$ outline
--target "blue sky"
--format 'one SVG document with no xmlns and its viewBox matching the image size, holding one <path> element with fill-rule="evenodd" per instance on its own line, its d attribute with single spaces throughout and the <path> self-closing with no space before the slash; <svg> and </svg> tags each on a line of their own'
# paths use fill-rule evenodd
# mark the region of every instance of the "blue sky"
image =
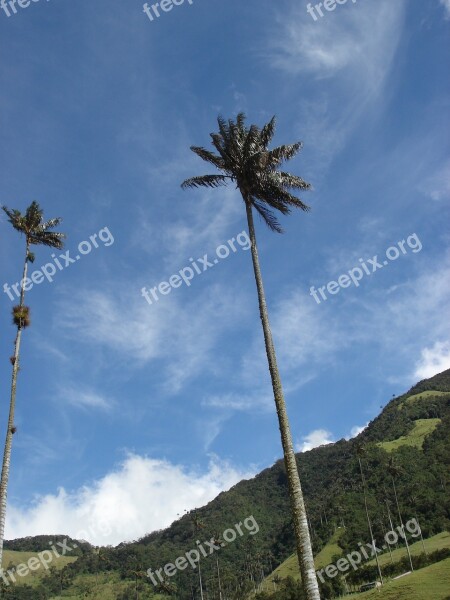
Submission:
<svg viewBox="0 0 450 600">
<path fill-rule="evenodd" d="M 294 440 L 299 451 L 352 435 L 378 414 L 381 406 L 422 378 L 450 367 L 448 212 L 450 169 L 445 131 L 448 126 L 448 0 L 362 0 L 341 5 L 314 21 L 303 0 L 187 1 L 151 21 L 139 0 L 37 1 L 9 16 L 0 10 L 1 203 L 22 210 L 36 198 L 48 217 L 61 216 L 71 258 L 79 254 L 78 245 L 97 233 L 97 247 L 30 290 L 26 297 L 32 311 L 32 326 L 24 333 L 9 495 L 7 537 L 66 532 L 102 545 L 133 539 L 171 523 L 184 510 L 205 504 L 222 490 L 274 463 L 282 454 L 263 345 L 250 253 L 243 244 L 209 269 L 149 305 L 140 292 L 158 285 L 206 254 L 212 260 L 217 247 L 247 230 L 243 202 L 233 188 L 181 191 L 180 181 L 212 170 L 189 150 L 190 144 L 207 146 L 219 113 L 231 118 L 241 111 L 260 126 L 277 114 L 276 144 L 303 140 L 304 149 L 288 168 L 314 185 L 303 197 L 313 211 L 282 218 L 285 235 L 272 234 L 258 218 L 256 224 L 264 282 Z M 0 293 L 0 342 L 1 422 L 6 425 L 13 334 L 10 313 L 13 303 L 5 292 Z M 2 216 L 0 223 L 1 287 L 20 281 L 24 243 Z M 344 277 L 333 295 L 326 286 L 357 266 L 362 274 L 357 286 Z M 50 250 L 38 247 L 33 271 L 52 260 Z M 309 292 L 322 287 L 328 299 L 317 302 Z M 372 267 L 375 254 L 383 267 Z"/>
</svg>

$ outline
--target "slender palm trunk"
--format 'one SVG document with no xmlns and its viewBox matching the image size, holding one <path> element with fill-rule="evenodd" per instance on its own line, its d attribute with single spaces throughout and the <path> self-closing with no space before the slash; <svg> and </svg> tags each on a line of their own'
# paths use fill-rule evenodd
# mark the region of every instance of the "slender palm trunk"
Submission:
<svg viewBox="0 0 450 600">
<path fill-rule="evenodd" d="M 218 586 L 219 596 L 219 600 L 223 600 L 222 592 L 221 581 L 219 565 L 219 559 L 217 555 L 216 556 L 216 562 L 218 581 Z"/>
<path fill-rule="evenodd" d="M 411 568 L 411 571 L 414 571 L 412 560 L 407 539 L 407 534 L 404 527 L 397 495 L 396 489 L 395 480 L 393 476 L 391 476 L 396 504 L 397 509 L 400 522 L 401 528 L 405 542 L 407 552 Z"/>
<path fill-rule="evenodd" d="M 375 548 L 375 544 L 373 536 L 372 528 L 368 510 L 367 498 L 366 489 L 366 484 L 363 472 L 361 460 L 358 455 L 358 460 L 362 479 L 365 508 L 366 515 L 372 546 L 375 553 L 376 562 L 380 580 L 380 581 L 383 586 L 383 580 L 380 566 L 378 558 L 378 554 Z"/>
<path fill-rule="evenodd" d="M 417 515 L 415 515 L 415 519 L 417 524 L 419 528 L 420 536 L 423 550 L 424 554 L 427 554 L 421 529 L 419 521 L 417 517 Z"/>
<path fill-rule="evenodd" d="M 201 568 L 200 563 L 198 564 L 199 580 L 200 592 L 201 600 L 204 600 L 203 590 L 201 572 Z"/>
<path fill-rule="evenodd" d="M 244 198 L 246 209 L 251 245 L 252 258 L 258 296 L 260 314 L 263 330 L 266 350 L 280 430 L 286 471 L 288 481 L 292 515 L 296 539 L 297 553 L 302 580 L 307 600 L 320 600 L 319 588 L 315 571 L 314 562 L 304 502 L 288 418 L 283 393 L 281 381 L 277 365 L 275 351 L 271 333 L 267 308 L 259 262 L 254 224 L 251 204 L 248 199 Z"/>
<path fill-rule="evenodd" d="M 15 340 L 13 360 L 10 402 L 9 415 L 4 450 L 1 477 L 0 486 L 0 569 L 2 564 L 5 523 L 6 518 L 7 490 L 9 477 L 14 420 L 17 379 L 19 367 L 19 359 L 22 325 L 19 323 Z M 26 279 L 28 263 L 29 242 L 27 240 L 22 282 Z M 24 301 L 25 291 L 22 283 L 21 287 L 20 302 L 20 306 L 24 306 Z"/>
<path fill-rule="evenodd" d="M 393 524 L 390 511 L 389 504 L 387 499 L 385 499 L 385 501 L 387 508 L 387 512 L 390 525 L 391 529 L 390 531 L 393 532 L 394 530 Z M 396 542 L 395 545 L 396 549 L 398 549 L 398 545 Z M 386 489 L 385 492 L 386 494 Z"/>
</svg>

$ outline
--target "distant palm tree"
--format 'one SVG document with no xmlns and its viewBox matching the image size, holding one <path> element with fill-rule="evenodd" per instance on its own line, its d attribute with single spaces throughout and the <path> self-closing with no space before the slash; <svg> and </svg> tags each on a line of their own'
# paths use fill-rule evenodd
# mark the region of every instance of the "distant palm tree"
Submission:
<svg viewBox="0 0 450 600">
<path fill-rule="evenodd" d="M 17 379 L 19 368 L 19 354 L 22 330 L 30 324 L 29 309 L 24 303 L 25 291 L 24 287 L 27 274 L 28 263 L 34 262 L 34 255 L 30 250 L 31 245 L 43 245 L 53 248 L 62 249 L 65 234 L 56 232 L 50 230 L 59 225 L 62 219 L 56 218 L 43 222 L 43 212 L 37 202 L 33 201 L 24 214 L 17 210 L 11 210 L 4 206 L 2 208 L 11 224 L 17 231 L 25 236 L 25 257 L 20 292 L 20 303 L 13 308 L 13 322 L 17 329 L 14 347 L 14 353 L 10 360 L 12 364 L 12 376 L 9 415 L 4 450 L 0 486 L 0 568 L 2 563 L 5 521 L 6 517 L 7 491 L 10 467 L 12 437 L 16 430 L 14 420 Z"/>
<path fill-rule="evenodd" d="M 307 212 L 308 206 L 290 192 L 290 190 L 309 190 L 311 186 L 300 177 L 280 170 L 282 163 L 294 157 L 303 146 L 300 142 L 268 149 L 275 131 L 275 117 L 261 129 L 255 125 L 245 126 L 245 114 L 239 113 L 235 121 L 218 118 L 219 132 L 211 134 L 212 143 L 219 154 L 192 145 L 191 150 L 204 160 L 218 169 L 220 174 L 206 175 L 187 179 L 182 184 L 182 188 L 193 188 L 202 187 L 213 188 L 233 182 L 241 194 L 245 206 L 251 245 L 252 260 L 258 296 L 260 314 L 280 431 L 286 469 L 299 564 L 307 600 L 319 600 L 320 597 L 303 497 L 292 439 L 270 326 L 259 261 L 253 215 L 254 208 L 272 231 L 281 233 L 282 229 L 273 211 L 278 211 L 284 215 L 289 214 L 293 207 Z"/>
<path fill-rule="evenodd" d="M 218 584 L 219 600 L 223 600 L 222 587 L 220 571 L 218 554 L 216 551 L 216 564 L 217 574 Z M 215 546 L 220 546 L 221 548 L 224 543 L 223 539 L 221 538 L 220 534 L 216 533 L 215 533 L 213 542 Z"/>
<path fill-rule="evenodd" d="M 199 531 L 205 528 L 205 525 L 201 519 L 197 514 L 195 510 L 191 512 L 193 512 L 192 520 L 195 537 L 197 537 Z M 201 600 L 204 600 L 203 587 L 201 568 L 200 564 L 201 560 L 199 560 L 198 564 L 199 584 Z"/>
<path fill-rule="evenodd" d="M 396 505 L 400 523 L 410 564 L 411 570 L 412 571 L 414 570 L 407 537 L 407 533 L 404 526 L 399 504 L 395 481 L 395 478 L 399 476 L 402 472 L 402 468 L 398 465 L 393 457 L 391 457 L 388 463 L 387 470 L 391 477 Z"/>
<path fill-rule="evenodd" d="M 383 585 L 383 579 L 379 562 L 378 558 L 378 554 L 375 547 L 375 543 L 373 535 L 372 527 L 368 509 L 366 483 L 362 466 L 361 458 L 366 455 L 366 451 L 365 447 L 362 443 L 358 443 L 356 447 L 356 452 L 359 465 L 362 482 L 364 498 L 365 509 L 366 515 L 372 546 L 374 550 L 378 572 L 381 584 Z"/>
</svg>

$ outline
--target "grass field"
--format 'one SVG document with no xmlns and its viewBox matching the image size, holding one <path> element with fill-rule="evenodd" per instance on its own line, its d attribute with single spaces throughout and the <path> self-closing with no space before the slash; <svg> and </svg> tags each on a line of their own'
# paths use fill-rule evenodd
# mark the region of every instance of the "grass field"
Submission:
<svg viewBox="0 0 450 600">
<path fill-rule="evenodd" d="M 404 445 L 416 447 L 421 449 L 426 436 L 432 433 L 441 420 L 437 418 L 431 419 L 417 419 L 413 428 L 407 435 L 388 442 L 381 442 L 376 444 L 388 452 L 396 451 L 395 450 Z"/>
<path fill-rule="evenodd" d="M 281 579 L 291 576 L 295 579 L 300 578 L 297 559 L 297 554 L 292 554 L 289 558 L 280 565 L 263 581 L 261 590 L 269 591 L 273 591 L 273 578 L 278 575 Z M 342 555 L 342 550 L 337 544 L 340 536 L 344 531 L 339 527 L 329 542 L 315 557 L 315 563 L 316 569 L 321 569 L 330 564 L 336 555 Z M 450 532 L 443 532 L 425 540 L 425 548 L 428 553 L 445 548 L 450 548 Z M 406 547 L 399 544 L 399 548 L 392 546 L 391 550 L 393 562 L 397 562 L 402 558 L 407 556 Z M 420 540 L 408 546 L 412 555 L 420 555 L 423 551 L 422 544 Z M 391 558 L 389 552 L 379 555 L 380 567 L 391 562 Z M 375 560 L 366 562 L 368 564 L 374 564 Z"/>
<path fill-rule="evenodd" d="M 7 571 L 11 565 L 17 566 L 22 563 L 26 563 L 32 557 L 37 557 L 37 552 L 23 552 L 7 550 L 4 550 L 3 557 L 3 567 L 4 571 Z M 44 577 L 47 571 L 41 563 L 39 563 L 39 568 L 33 571 L 30 571 L 28 575 L 20 576 L 16 575 L 17 584 L 21 584 L 36 585 L 42 577 Z M 55 566 L 59 570 L 63 568 L 68 564 L 75 561 L 77 557 L 64 556 L 54 558 L 53 562 L 49 563 L 49 567 Z M 13 580 L 6 574 L 5 576 L 11 581 Z"/>
<path fill-rule="evenodd" d="M 450 595 L 450 558 L 418 570 L 397 580 L 387 581 L 383 587 L 375 590 L 345 596 L 345 600 L 447 600 Z"/>
<path fill-rule="evenodd" d="M 130 582 L 123 582 L 117 573 L 96 575 L 79 575 L 74 581 L 70 589 L 64 591 L 62 595 L 53 596 L 48 600 L 66 600 L 70 598 L 72 600 L 84 600 L 88 598 L 91 600 L 116 600 L 118 594 L 130 588 Z M 169 596 L 165 595 L 156 594 L 151 596 L 151 600 L 167 600 Z M 139 598 L 147 599 L 150 596 L 140 593 Z M 129 599 L 131 600 L 135 598 L 134 592 Z"/>
<path fill-rule="evenodd" d="M 297 554 L 294 553 L 274 570 L 261 584 L 261 590 L 270 591 L 274 590 L 272 581 L 274 577 L 278 576 L 282 579 L 287 578 L 289 575 L 295 579 L 299 579 L 299 572 Z M 332 560 L 334 555 L 341 554 L 342 550 L 337 543 L 343 532 L 343 528 L 338 528 L 330 540 L 315 557 L 315 563 L 316 569 L 322 568 L 329 564 Z"/>
<path fill-rule="evenodd" d="M 428 553 L 445 548 L 450 548 L 450 532 L 443 532 L 425 540 L 424 541 L 426 553 Z M 406 548 L 404 544 L 396 550 L 394 545 L 391 548 L 393 562 L 397 562 L 403 557 L 407 556 Z M 422 544 L 420 540 L 409 546 L 411 555 L 420 555 L 423 551 Z M 391 562 L 391 558 L 389 552 L 379 555 L 380 567 Z M 375 564 L 375 559 L 366 564 Z"/>
<path fill-rule="evenodd" d="M 399 408 L 400 408 L 405 404 L 412 404 L 417 401 L 428 398 L 432 397 L 441 396 L 450 396 L 450 392 L 446 392 L 431 390 L 423 392 L 410 396 L 401 404 Z"/>
</svg>

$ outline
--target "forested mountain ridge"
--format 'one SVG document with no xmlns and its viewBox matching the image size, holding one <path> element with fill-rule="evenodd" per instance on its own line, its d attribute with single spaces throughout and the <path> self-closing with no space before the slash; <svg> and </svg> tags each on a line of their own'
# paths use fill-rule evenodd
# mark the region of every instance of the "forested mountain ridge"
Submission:
<svg viewBox="0 0 450 600">
<path fill-rule="evenodd" d="M 358 444 L 363 443 L 367 449 L 363 463 L 368 489 L 369 510 L 374 517 L 374 535 L 381 538 L 381 528 L 387 526 L 387 520 L 381 508 L 387 500 L 392 501 L 391 483 L 386 468 L 389 459 L 394 457 L 400 469 L 397 483 L 400 502 L 405 519 L 416 516 L 419 520 L 425 537 L 450 528 L 450 512 L 446 490 L 450 457 L 450 369 L 412 387 L 407 393 L 392 399 L 362 433 L 352 440 L 343 440 L 296 455 L 307 507 L 315 554 L 326 543 L 338 526 L 346 525 L 338 543 L 345 550 L 352 550 L 360 542 L 369 541 L 363 503 L 360 474 L 355 452 Z M 182 517 L 165 530 L 154 532 L 135 542 L 121 544 L 115 548 L 102 548 L 100 559 L 96 550 L 87 545 L 78 561 L 65 568 L 68 584 L 78 573 L 117 572 L 123 580 L 135 581 L 138 572 L 145 599 L 155 591 L 145 574 L 147 569 L 162 567 L 196 546 L 196 540 L 209 540 L 253 514 L 260 530 L 254 535 L 243 535 L 211 556 L 201 560 L 204 579 L 213 587 L 216 570 L 216 555 L 220 557 L 220 567 L 224 586 L 235 587 L 242 581 L 255 579 L 270 572 L 293 552 L 294 538 L 291 525 L 287 485 L 283 461 L 277 461 L 273 466 L 264 470 L 252 479 L 242 481 L 226 492 L 220 494 L 206 506 Z M 191 598 L 198 580 L 197 571 L 190 568 L 171 578 L 177 589 L 176 598 Z M 5 547 L 23 550 L 36 549 L 36 537 L 6 542 Z M 418 421 L 430 425 L 429 434 L 419 440 L 413 434 Z M 398 446 L 388 452 L 382 445 L 397 440 Z"/>
</svg>

